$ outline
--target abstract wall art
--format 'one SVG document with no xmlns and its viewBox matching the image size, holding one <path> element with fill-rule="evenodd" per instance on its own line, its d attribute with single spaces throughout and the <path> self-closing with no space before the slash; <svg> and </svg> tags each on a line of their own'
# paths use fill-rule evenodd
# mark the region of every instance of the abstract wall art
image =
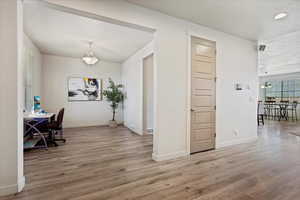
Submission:
<svg viewBox="0 0 300 200">
<path fill-rule="evenodd" d="M 68 80 L 68 100 L 69 102 L 78 101 L 101 101 L 102 99 L 102 80 L 94 78 L 82 77 L 84 78 L 76 77 L 70 77 Z"/>
</svg>

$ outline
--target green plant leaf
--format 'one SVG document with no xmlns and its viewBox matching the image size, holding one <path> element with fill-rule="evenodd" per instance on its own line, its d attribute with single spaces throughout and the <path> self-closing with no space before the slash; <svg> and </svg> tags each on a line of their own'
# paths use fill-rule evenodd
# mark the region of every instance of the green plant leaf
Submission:
<svg viewBox="0 0 300 200">
<path fill-rule="evenodd" d="M 109 85 L 107 89 L 103 91 L 103 95 L 105 96 L 107 101 L 110 102 L 110 105 L 112 109 L 113 113 L 113 122 L 115 119 L 115 112 L 119 105 L 119 103 L 123 102 L 124 98 L 124 95 L 121 89 L 123 88 L 123 85 L 121 84 L 115 84 L 113 80 L 110 77 L 109 79 Z"/>
</svg>

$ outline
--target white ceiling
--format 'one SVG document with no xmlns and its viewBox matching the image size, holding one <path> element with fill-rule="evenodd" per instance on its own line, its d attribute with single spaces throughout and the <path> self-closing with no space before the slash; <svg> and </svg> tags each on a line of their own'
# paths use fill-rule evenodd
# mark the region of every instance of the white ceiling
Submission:
<svg viewBox="0 0 300 200">
<path fill-rule="evenodd" d="M 152 9 L 156 10 L 175 17 L 181 18 L 225 32 L 252 40 L 267 39 L 295 31 L 300 30 L 300 0 L 150 0 L 127 0 L 127 1 Z M 289 14 L 288 18 L 276 22 L 273 18 L 278 12 L 288 12 Z"/>
<path fill-rule="evenodd" d="M 153 34 L 151 33 L 125 27 L 108 23 L 55 10 L 36 3 L 26 3 L 24 7 L 24 28 L 25 32 L 33 41 L 43 53 L 78 58 L 82 57 L 88 50 L 88 41 L 93 41 L 94 43 L 93 48 L 97 56 L 101 59 L 116 62 L 121 62 L 123 61 L 138 50 L 143 47 L 153 39 Z"/>
</svg>

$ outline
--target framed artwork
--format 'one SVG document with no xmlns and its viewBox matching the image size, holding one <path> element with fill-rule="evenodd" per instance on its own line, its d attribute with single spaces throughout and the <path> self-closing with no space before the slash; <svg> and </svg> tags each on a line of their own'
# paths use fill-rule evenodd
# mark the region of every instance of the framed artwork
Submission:
<svg viewBox="0 0 300 200">
<path fill-rule="evenodd" d="M 102 80 L 94 78 L 82 77 L 84 78 L 76 77 L 70 77 L 68 80 L 68 100 L 69 102 L 78 101 L 102 101 Z"/>
</svg>

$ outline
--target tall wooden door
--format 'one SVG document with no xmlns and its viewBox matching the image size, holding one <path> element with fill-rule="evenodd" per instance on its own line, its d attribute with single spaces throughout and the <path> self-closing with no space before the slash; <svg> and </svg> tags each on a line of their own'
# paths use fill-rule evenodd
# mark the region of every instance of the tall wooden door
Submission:
<svg viewBox="0 0 300 200">
<path fill-rule="evenodd" d="M 191 83 L 191 130 L 190 147 L 191 153 L 194 153 L 214 149 L 215 147 L 215 140 L 216 134 L 215 129 L 216 97 L 216 91 L 215 87 L 216 83 L 216 46 L 215 42 L 208 41 L 200 38 L 192 37 L 191 44 L 192 49 L 191 50 L 191 62 L 192 66 Z"/>
</svg>

